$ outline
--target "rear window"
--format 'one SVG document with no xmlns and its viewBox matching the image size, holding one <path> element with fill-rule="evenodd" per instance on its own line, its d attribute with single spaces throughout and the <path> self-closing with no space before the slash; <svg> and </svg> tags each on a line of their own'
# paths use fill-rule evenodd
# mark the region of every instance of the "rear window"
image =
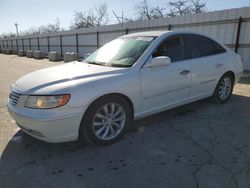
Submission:
<svg viewBox="0 0 250 188">
<path fill-rule="evenodd" d="M 216 42 L 212 40 L 209 41 L 212 43 L 214 50 L 214 54 L 223 53 L 226 51 L 221 45 Z"/>
<path fill-rule="evenodd" d="M 195 58 L 212 55 L 225 52 L 225 49 L 220 45 L 214 41 L 206 37 L 198 35 L 189 34 L 184 36 L 184 40 L 187 48 L 187 52 L 188 52 L 190 58 Z"/>
</svg>

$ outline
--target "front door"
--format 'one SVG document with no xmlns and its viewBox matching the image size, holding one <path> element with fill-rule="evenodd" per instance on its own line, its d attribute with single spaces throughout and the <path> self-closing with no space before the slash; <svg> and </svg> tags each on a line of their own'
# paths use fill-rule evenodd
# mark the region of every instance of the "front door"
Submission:
<svg viewBox="0 0 250 188">
<path fill-rule="evenodd" d="M 183 41 L 182 36 L 173 36 L 162 42 L 162 43 L 155 52 L 152 56 L 151 59 L 158 56 L 167 56 L 171 59 L 171 63 L 167 66 L 153 67 L 143 67 L 141 70 L 141 83 L 142 113 L 145 113 L 155 111 L 159 111 L 162 109 L 170 107 L 187 100 L 189 96 L 190 87 L 191 83 L 191 64 L 190 60 L 185 60 L 185 53 Z"/>
</svg>

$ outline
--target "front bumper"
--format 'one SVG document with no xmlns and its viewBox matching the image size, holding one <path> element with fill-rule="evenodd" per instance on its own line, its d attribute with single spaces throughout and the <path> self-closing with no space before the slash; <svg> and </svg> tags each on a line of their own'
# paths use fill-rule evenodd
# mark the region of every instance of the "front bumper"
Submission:
<svg viewBox="0 0 250 188">
<path fill-rule="evenodd" d="M 52 143 L 56 143 L 72 141 L 77 140 L 78 136 L 79 128 L 83 114 L 83 108 L 73 109 L 71 114 L 64 114 L 60 116 L 57 113 L 56 117 L 53 113 L 50 114 L 50 110 L 46 110 L 24 109 L 25 108 L 19 109 L 15 107 L 8 103 L 8 110 L 12 117 L 16 122 L 19 127 L 25 132 L 30 135 L 38 139 L 48 142 Z M 32 111 L 32 113 L 28 113 L 24 110 Z"/>
</svg>

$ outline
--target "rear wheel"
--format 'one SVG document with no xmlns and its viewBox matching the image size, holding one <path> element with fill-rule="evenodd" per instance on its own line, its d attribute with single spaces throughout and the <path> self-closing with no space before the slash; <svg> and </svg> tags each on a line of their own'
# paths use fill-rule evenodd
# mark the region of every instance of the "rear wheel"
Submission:
<svg viewBox="0 0 250 188">
<path fill-rule="evenodd" d="M 218 83 L 214 92 L 213 98 L 215 102 L 220 103 L 224 103 L 228 101 L 232 94 L 234 82 L 233 77 L 231 74 L 225 74 L 220 80 Z"/>
<path fill-rule="evenodd" d="M 83 119 L 81 127 L 81 133 L 89 143 L 100 145 L 104 145 L 111 144 L 117 141 L 122 137 L 125 132 L 128 125 L 131 121 L 131 112 L 130 107 L 128 103 L 124 98 L 114 95 L 109 95 L 101 98 L 94 102 L 87 111 Z"/>
</svg>

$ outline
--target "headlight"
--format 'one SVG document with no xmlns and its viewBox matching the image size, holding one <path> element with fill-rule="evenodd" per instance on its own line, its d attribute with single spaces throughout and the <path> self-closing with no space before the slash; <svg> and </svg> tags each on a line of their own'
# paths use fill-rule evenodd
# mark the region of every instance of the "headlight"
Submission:
<svg viewBox="0 0 250 188">
<path fill-rule="evenodd" d="M 47 109 L 56 108 L 65 105 L 69 101 L 70 97 L 70 95 L 68 94 L 64 95 L 60 95 L 46 96 L 37 96 L 33 95 L 29 96 L 28 97 L 25 103 L 25 107 L 30 108 L 43 109 Z"/>
</svg>

